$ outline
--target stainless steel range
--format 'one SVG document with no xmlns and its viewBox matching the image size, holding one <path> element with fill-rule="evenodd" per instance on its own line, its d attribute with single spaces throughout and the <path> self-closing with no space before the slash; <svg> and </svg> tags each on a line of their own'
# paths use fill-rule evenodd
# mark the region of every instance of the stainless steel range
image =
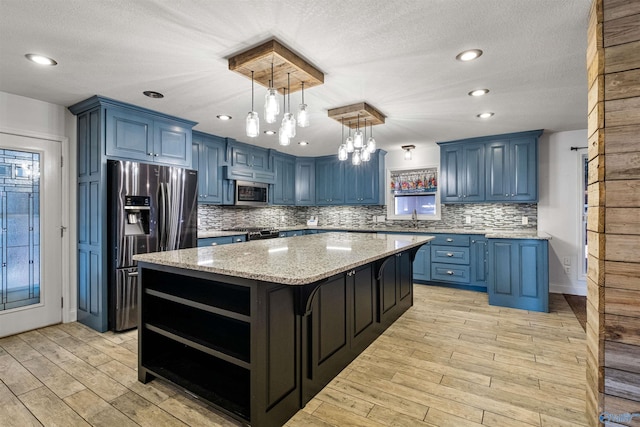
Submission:
<svg viewBox="0 0 640 427">
<path fill-rule="evenodd" d="M 248 241 L 253 240 L 259 240 L 264 239 L 275 238 L 279 237 L 279 230 L 271 228 L 259 227 L 235 227 L 233 228 L 223 229 L 223 231 L 231 231 L 243 233 L 246 233 L 247 239 Z"/>
</svg>

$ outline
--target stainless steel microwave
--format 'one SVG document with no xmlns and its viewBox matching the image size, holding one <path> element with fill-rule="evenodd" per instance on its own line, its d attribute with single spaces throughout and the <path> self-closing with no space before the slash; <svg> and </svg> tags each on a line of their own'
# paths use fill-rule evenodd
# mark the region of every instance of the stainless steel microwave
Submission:
<svg viewBox="0 0 640 427">
<path fill-rule="evenodd" d="M 266 206 L 268 203 L 268 193 L 269 191 L 268 184 L 262 183 L 242 181 L 236 181 L 235 196 L 235 205 L 242 206 Z"/>
</svg>

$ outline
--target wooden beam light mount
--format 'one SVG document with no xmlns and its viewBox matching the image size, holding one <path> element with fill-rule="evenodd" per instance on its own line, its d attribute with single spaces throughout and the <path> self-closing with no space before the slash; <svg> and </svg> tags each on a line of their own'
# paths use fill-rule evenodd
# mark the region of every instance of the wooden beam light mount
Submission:
<svg viewBox="0 0 640 427">
<path fill-rule="evenodd" d="M 291 81 L 290 88 L 291 93 L 299 91 L 303 81 L 305 89 L 324 84 L 324 73 L 291 50 L 277 41 L 273 39 L 229 58 L 228 63 L 229 69 L 250 78 L 252 70 L 254 74 L 254 81 L 268 88 L 273 65 L 273 87 L 277 89 L 280 94 L 284 94 L 283 88 L 287 88 L 287 73 L 289 73 Z"/>
<path fill-rule="evenodd" d="M 385 116 L 374 107 L 364 102 L 336 108 L 328 110 L 328 117 L 342 123 L 344 119 L 344 124 L 352 129 L 358 128 L 358 116 L 360 121 L 360 126 L 364 128 L 364 119 L 366 119 L 366 125 L 377 125 L 385 123 Z"/>
</svg>

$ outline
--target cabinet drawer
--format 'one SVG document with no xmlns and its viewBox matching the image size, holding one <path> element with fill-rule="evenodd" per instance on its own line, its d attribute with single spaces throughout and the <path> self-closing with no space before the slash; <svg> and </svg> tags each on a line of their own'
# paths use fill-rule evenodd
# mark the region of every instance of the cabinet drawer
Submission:
<svg viewBox="0 0 640 427">
<path fill-rule="evenodd" d="M 443 246 L 431 246 L 431 261 L 435 262 L 470 265 L 470 249 L 467 247 Z"/>
<path fill-rule="evenodd" d="M 448 234 L 441 234 L 439 235 L 435 235 L 435 239 L 431 242 L 433 246 L 434 245 L 459 246 L 470 246 L 470 235 Z"/>
<path fill-rule="evenodd" d="M 470 283 L 470 267 L 468 266 L 447 264 L 435 263 L 431 263 L 431 280 L 436 281 L 460 283 Z"/>
</svg>

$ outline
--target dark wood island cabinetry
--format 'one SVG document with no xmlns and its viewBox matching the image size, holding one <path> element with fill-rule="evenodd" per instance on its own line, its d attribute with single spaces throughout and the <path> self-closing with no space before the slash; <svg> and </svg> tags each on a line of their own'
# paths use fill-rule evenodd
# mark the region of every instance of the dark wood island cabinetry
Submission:
<svg viewBox="0 0 640 427">
<path fill-rule="evenodd" d="M 315 235 L 248 242 L 244 244 L 200 248 L 138 256 L 140 280 L 139 380 L 146 383 L 154 377 L 162 377 L 194 393 L 226 413 L 255 426 L 273 426 L 283 424 L 370 344 L 412 304 L 411 276 L 413 259 L 419 247 L 430 240 L 430 236 L 384 235 L 353 233 L 326 233 Z"/>
</svg>

